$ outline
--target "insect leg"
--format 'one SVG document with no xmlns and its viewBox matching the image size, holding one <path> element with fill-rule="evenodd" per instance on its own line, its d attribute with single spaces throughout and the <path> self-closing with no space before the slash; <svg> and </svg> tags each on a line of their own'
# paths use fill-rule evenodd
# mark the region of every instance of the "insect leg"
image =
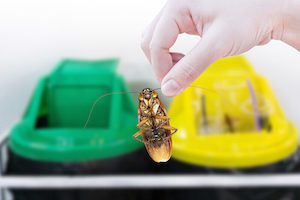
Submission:
<svg viewBox="0 0 300 200">
<path fill-rule="evenodd" d="M 168 126 L 168 125 L 170 118 L 169 118 L 166 116 L 155 116 L 154 115 L 155 119 L 159 119 L 160 122 L 157 123 L 157 128 L 161 128 L 163 126 Z"/>
<path fill-rule="evenodd" d="M 169 130 L 173 130 L 174 132 L 169 135 L 165 138 L 163 139 L 165 140 L 169 140 L 172 136 L 174 134 L 178 131 L 178 129 L 174 127 L 168 126 L 162 126 L 161 128 Z"/>
<path fill-rule="evenodd" d="M 171 119 L 166 116 L 155 116 L 156 119 L 165 119 L 169 121 Z"/>
<path fill-rule="evenodd" d="M 148 118 L 147 118 L 143 120 L 137 124 L 137 128 L 143 129 L 147 129 L 145 127 L 141 127 L 150 119 Z"/>
<path fill-rule="evenodd" d="M 139 131 L 133 135 L 133 138 L 139 141 L 144 143 L 144 141 L 138 138 L 137 137 L 143 133 L 143 130 L 141 130 Z"/>
<path fill-rule="evenodd" d="M 178 130 L 177 128 L 169 126 L 162 126 L 161 128 L 173 131 L 175 132 L 171 133 L 171 135 L 175 134 Z"/>
</svg>

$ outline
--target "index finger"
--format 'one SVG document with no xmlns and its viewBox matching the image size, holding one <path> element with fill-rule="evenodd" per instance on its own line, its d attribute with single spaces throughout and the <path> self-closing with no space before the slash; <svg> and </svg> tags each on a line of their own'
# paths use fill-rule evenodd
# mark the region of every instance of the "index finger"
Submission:
<svg viewBox="0 0 300 200">
<path fill-rule="evenodd" d="M 152 39 L 150 45 L 150 51 L 151 61 L 154 68 L 154 71 L 156 75 L 160 82 L 167 73 L 169 72 L 173 65 L 172 57 L 169 51 L 169 50 L 173 45 L 176 41 L 177 38 L 179 34 L 179 29 L 174 19 L 169 18 L 165 16 L 162 16 L 158 22 L 158 23 L 154 31 Z"/>
</svg>

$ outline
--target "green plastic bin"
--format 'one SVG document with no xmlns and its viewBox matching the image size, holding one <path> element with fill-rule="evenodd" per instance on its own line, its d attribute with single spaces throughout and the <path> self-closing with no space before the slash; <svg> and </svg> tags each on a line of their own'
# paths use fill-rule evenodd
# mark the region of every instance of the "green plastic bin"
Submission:
<svg viewBox="0 0 300 200">
<path fill-rule="evenodd" d="M 117 94 L 104 97 L 96 105 L 86 129 L 83 128 L 88 117 L 91 107 L 96 99 L 101 95 L 113 92 L 128 91 L 127 86 L 121 76 L 115 73 L 118 62 L 116 59 L 93 61 L 67 60 L 63 61 L 50 75 L 41 79 L 22 121 L 11 130 L 9 145 L 10 149 L 17 154 L 27 158 L 43 161 L 84 161 L 96 159 L 101 159 L 109 157 L 116 156 L 130 152 L 142 147 L 143 144 L 132 139 L 132 135 L 137 131 L 137 109 L 136 104 L 131 94 Z"/>
<path fill-rule="evenodd" d="M 137 107 L 134 99 L 130 93 L 105 96 L 95 106 L 87 127 L 83 129 L 92 106 L 101 95 L 113 92 L 124 92 L 129 91 L 122 77 L 115 72 L 119 60 L 113 59 L 96 61 L 65 60 L 49 75 L 41 79 L 38 84 L 36 90 L 22 119 L 11 131 L 9 141 L 9 157 L 6 175 L 60 175 L 64 174 L 71 175 L 114 174 L 132 174 L 154 172 L 152 162 L 143 148 L 143 144 L 133 139 L 132 135 L 139 130 L 135 127 L 138 122 L 137 115 Z M 151 199 L 151 192 L 147 190 L 99 190 L 95 189 L 85 190 L 27 190 L 17 189 L 12 191 L 15 200 L 69 200 L 119 199 L 123 200 L 130 199 Z"/>
</svg>

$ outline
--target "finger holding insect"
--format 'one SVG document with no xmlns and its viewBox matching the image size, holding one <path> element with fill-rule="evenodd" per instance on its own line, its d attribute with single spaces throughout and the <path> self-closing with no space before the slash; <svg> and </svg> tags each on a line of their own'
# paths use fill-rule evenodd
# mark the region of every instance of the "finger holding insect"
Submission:
<svg viewBox="0 0 300 200">
<path fill-rule="evenodd" d="M 161 82 L 164 76 L 168 73 L 175 63 L 179 61 L 183 56 L 183 54 L 174 53 L 170 52 L 170 48 L 174 45 L 179 35 L 183 33 L 194 34 L 198 34 L 193 20 L 188 9 L 188 5 L 183 2 L 185 1 L 178 1 L 172 3 L 172 1 L 168 1 L 162 14 L 156 26 L 149 46 L 151 57 L 151 62 L 153 66 L 156 75 L 160 82 Z"/>
<path fill-rule="evenodd" d="M 165 96 L 171 97 L 175 96 L 179 94 L 197 79 L 205 70 L 211 64 L 218 59 L 226 55 L 223 50 L 224 49 L 230 47 L 230 39 L 224 39 L 224 41 L 218 42 L 216 43 L 220 37 L 225 38 L 230 38 L 229 36 L 225 36 L 219 31 L 225 28 L 217 22 L 216 22 L 210 26 L 201 39 L 193 49 L 185 56 L 181 60 L 175 64 L 162 80 L 162 91 Z M 221 44 L 225 48 L 220 48 Z"/>
<path fill-rule="evenodd" d="M 153 34 L 153 33 L 158 22 L 163 12 L 164 8 L 161 9 L 161 10 L 156 16 L 151 23 L 147 26 L 142 35 L 141 46 L 142 49 L 150 63 L 151 63 L 151 58 L 150 54 L 149 45 L 151 41 Z"/>
<path fill-rule="evenodd" d="M 154 32 L 153 35 L 151 42 L 149 45 L 149 49 L 151 58 L 151 62 L 153 66 L 155 74 L 159 81 L 160 82 L 161 82 L 163 78 L 169 71 L 173 66 L 173 60 L 172 56 L 169 51 L 170 47 L 175 43 L 177 38 L 179 34 L 179 31 L 175 21 L 172 19 L 166 18 L 166 16 L 162 16 L 158 23 Z M 166 33 L 165 29 L 171 29 L 170 33 Z"/>
</svg>

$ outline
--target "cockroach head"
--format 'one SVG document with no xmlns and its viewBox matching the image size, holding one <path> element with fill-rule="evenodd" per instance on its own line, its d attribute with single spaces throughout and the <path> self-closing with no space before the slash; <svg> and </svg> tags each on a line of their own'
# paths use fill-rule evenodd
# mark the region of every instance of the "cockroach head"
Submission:
<svg viewBox="0 0 300 200">
<path fill-rule="evenodd" d="M 148 88 L 144 88 L 142 91 L 143 97 L 146 99 L 150 99 L 152 95 L 153 91 L 152 89 Z"/>
<path fill-rule="evenodd" d="M 146 99 L 150 99 L 153 95 L 155 92 L 155 91 L 150 88 L 144 88 L 142 91 L 143 97 Z"/>
<path fill-rule="evenodd" d="M 157 98 L 158 96 L 158 95 L 153 89 L 149 88 L 146 88 L 142 90 L 139 96 L 139 100 L 148 100 L 152 98 Z"/>
</svg>

